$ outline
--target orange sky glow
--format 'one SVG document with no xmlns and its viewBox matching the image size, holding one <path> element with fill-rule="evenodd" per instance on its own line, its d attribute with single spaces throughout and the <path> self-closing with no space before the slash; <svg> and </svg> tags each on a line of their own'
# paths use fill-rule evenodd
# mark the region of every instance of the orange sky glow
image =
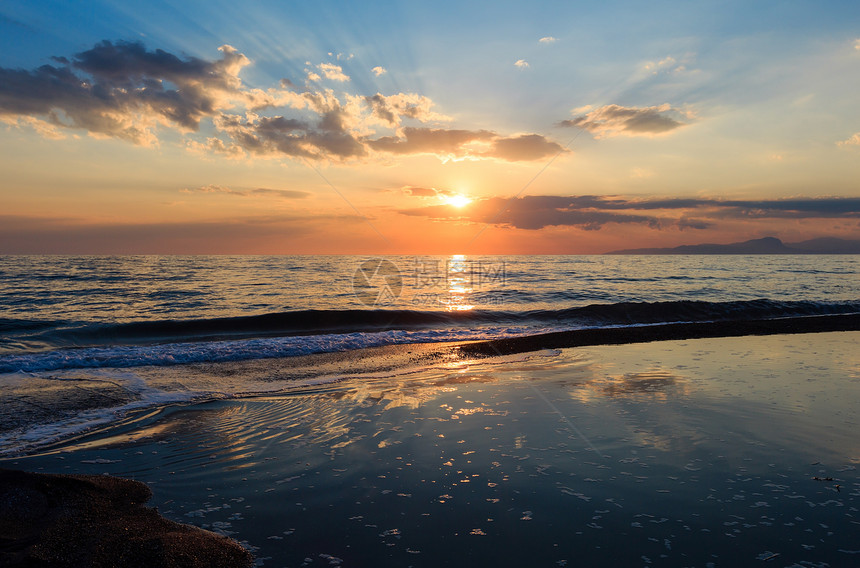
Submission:
<svg viewBox="0 0 860 568">
<path fill-rule="evenodd" d="M 194 16 L 201 29 L 182 27 L 186 19 L 108 10 L 104 27 L 82 24 L 76 38 L 64 37 L 65 16 L 22 6 L 2 8 L 5 49 L 0 64 L 0 253 L 119 254 L 590 254 L 628 248 L 733 242 L 773 235 L 789 243 L 823 236 L 860 239 L 860 122 L 856 106 L 860 69 L 855 9 L 830 18 L 811 4 L 793 11 L 778 4 L 748 8 L 747 26 L 715 8 L 677 7 L 674 25 L 656 19 L 650 10 L 626 6 L 618 22 L 610 5 L 574 13 L 563 7 L 535 6 L 532 18 L 491 17 L 479 32 L 467 20 L 482 13 L 477 6 L 461 7 L 465 21 L 439 27 L 441 15 L 408 8 L 389 17 L 422 24 L 386 35 L 373 15 L 382 9 L 290 12 L 286 7 L 216 18 L 215 10 Z M 233 22 L 256 22 L 253 35 Z M 128 30 L 108 37 L 106 29 Z"/>
</svg>

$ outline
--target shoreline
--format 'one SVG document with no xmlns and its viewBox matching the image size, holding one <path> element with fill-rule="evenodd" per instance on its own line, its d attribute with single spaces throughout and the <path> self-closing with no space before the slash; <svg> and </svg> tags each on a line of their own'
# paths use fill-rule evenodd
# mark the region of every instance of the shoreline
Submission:
<svg viewBox="0 0 860 568">
<path fill-rule="evenodd" d="M 860 313 L 758 320 L 679 323 L 571 330 L 496 340 L 401 344 L 269 359 L 132 368 L 133 381 L 119 375 L 109 380 L 85 369 L 52 374 L 48 377 L 21 376 L 11 382 L 0 400 L 4 412 L 0 419 L 0 434 L 11 443 L 0 451 L 4 460 L 68 442 L 72 439 L 91 435 L 116 422 L 116 416 L 173 404 L 192 405 L 216 399 L 279 395 L 353 378 L 408 373 L 450 363 L 554 349 L 708 338 L 860 331 Z M 37 441 L 34 436 L 52 439 L 46 443 Z M 151 403 L 141 398 L 151 396 Z M 117 369 L 124 375 L 127 369 Z"/>
<path fill-rule="evenodd" d="M 860 314 L 842 314 L 836 315 L 794 317 L 775 319 L 662 324 L 641 326 L 574 330 L 462 344 L 459 350 L 470 355 L 481 356 L 494 356 L 550 349 L 605 345 L 615 345 L 676 340 L 747 336 L 780 335 L 831 332 L 860 331 Z"/>
</svg>

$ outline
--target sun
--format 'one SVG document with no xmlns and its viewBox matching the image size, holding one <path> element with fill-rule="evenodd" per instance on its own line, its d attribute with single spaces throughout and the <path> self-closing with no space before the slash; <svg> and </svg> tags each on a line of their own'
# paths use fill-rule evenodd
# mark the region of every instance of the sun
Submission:
<svg viewBox="0 0 860 568">
<path fill-rule="evenodd" d="M 452 206 L 457 208 L 461 208 L 467 205 L 472 202 L 471 198 L 462 195 L 456 194 L 444 196 L 445 203 Z"/>
</svg>

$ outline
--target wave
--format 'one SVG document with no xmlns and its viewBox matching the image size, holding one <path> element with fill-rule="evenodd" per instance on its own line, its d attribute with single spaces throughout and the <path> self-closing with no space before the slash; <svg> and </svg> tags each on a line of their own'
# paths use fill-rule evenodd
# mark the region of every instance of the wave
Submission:
<svg viewBox="0 0 860 568">
<path fill-rule="evenodd" d="M 138 321 L 129 323 L 87 324 L 76 325 L 60 322 L 1 319 L 0 331 L 52 329 L 27 338 L 58 346 L 79 346 L 149 342 L 221 339 L 229 338 L 324 334 L 350 332 L 371 332 L 384 330 L 559 322 L 586 323 L 644 323 L 799 316 L 860 312 L 860 302 L 824 302 L 796 301 L 788 302 L 760 299 L 749 301 L 715 302 L 699 301 L 627 302 L 588 305 L 557 310 L 499 311 L 470 311 L 374 310 L 302 310 L 247 316 L 202 319 Z"/>
<path fill-rule="evenodd" d="M 227 318 L 147 321 L 116 324 L 91 324 L 60 327 L 13 339 L 2 338 L 8 344 L 33 351 L 32 345 L 41 346 L 36 352 L 17 352 L 0 357 L 0 372 L 30 372 L 77 368 L 122 367 L 232 361 L 297 356 L 323 352 L 342 351 L 395 344 L 498 339 L 577 329 L 687 322 L 764 320 L 779 318 L 860 313 L 860 302 L 784 302 L 762 299 L 753 301 L 707 302 L 701 301 L 633 302 L 589 305 L 558 310 L 449 312 L 400 310 L 309 310 Z M 8 329 L 37 331 L 48 323 L 4 320 L 0 332 Z"/>
</svg>

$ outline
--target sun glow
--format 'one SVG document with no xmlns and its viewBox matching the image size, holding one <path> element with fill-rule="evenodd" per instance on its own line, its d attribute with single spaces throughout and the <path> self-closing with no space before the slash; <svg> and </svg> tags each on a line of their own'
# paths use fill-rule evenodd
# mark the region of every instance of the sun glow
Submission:
<svg viewBox="0 0 860 568">
<path fill-rule="evenodd" d="M 446 204 L 458 208 L 464 207 L 465 206 L 472 202 L 472 198 L 457 194 L 449 195 L 444 198 Z"/>
</svg>

